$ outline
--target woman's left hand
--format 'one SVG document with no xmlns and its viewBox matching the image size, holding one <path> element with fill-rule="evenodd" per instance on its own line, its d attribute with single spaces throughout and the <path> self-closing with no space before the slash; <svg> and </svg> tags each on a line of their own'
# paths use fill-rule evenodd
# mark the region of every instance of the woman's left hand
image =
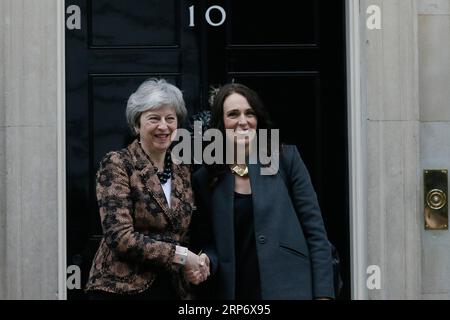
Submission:
<svg viewBox="0 0 450 320">
<path fill-rule="evenodd" d="M 197 285 L 206 280 L 201 271 L 197 270 L 185 270 L 185 276 L 187 280 L 191 283 L 195 285 Z"/>
</svg>

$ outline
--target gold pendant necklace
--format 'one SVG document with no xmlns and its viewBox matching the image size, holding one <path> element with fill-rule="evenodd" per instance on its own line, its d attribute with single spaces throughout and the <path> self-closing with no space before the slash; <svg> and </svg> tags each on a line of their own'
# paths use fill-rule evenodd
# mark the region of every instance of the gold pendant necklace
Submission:
<svg viewBox="0 0 450 320">
<path fill-rule="evenodd" d="M 238 165 L 235 165 L 231 167 L 232 172 L 240 176 L 241 177 L 247 176 L 248 174 L 248 168 L 245 164 L 245 167 L 243 168 Z"/>
</svg>

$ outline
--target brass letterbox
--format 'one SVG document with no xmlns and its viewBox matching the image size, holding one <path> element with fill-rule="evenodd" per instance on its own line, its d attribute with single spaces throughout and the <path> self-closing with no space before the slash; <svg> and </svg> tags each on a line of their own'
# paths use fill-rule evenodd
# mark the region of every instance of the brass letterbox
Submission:
<svg viewBox="0 0 450 320">
<path fill-rule="evenodd" d="M 428 170 L 424 170 L 424 214 L 425 230 L 448 230 L 448 170 Z"/>
</svg>

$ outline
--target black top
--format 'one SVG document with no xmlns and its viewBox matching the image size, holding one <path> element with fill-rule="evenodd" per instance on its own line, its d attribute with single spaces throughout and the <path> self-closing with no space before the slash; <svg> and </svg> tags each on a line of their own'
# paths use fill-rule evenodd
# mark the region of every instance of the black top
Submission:
<svg viewBox="0 0 450 320">
<path fill-rule="evenodd" d="M 260 278 L 256 247 L 254 225 L 252 199 L 252 194 L 241 194 L 235 192 L 234 201 L 234 227 L 235 247 L 236 275 L 235 300 L 250 299 L 261 299 Z"/>
</svg>

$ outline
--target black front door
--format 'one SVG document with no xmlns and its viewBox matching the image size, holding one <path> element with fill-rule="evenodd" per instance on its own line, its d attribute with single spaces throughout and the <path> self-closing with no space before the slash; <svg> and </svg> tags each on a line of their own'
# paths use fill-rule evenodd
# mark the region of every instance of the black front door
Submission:
<svg viewBox="0 0 450 320">
<path fill-rule="evenodd" d="M 345 285 L 343 297 L 349 299 L 349 237 L 346 110 L 345 45 L 344 0 L 334 1 L 319 0 L 263 2 L 250 1 L 162 0 L 66 0 L 67 18 L 74 19 L 74 5 L 80 9 L 81 24 L 66 28 L 66 98 L 67 172 L 67 265 L 80 265 L 84 285 L 102 232 L 96 203 L 94 177 L 100 160 L 106 152 L 126 146 L 132 140 L 125 118 L 125 108 L 128 97 L 145 78 L 162 77 L 182 88 L 189 114 L 208 109 L 208 88 L 232 81 L 244 83 L 260 94 L 280 132 L 282 141 L 297 145 L 309 170 L 319 198 L 329 236 L 341 254 Z M 68 297 L 74 299 L 85 297 L 81 290 L 68 290 Z"/>
</svg>

